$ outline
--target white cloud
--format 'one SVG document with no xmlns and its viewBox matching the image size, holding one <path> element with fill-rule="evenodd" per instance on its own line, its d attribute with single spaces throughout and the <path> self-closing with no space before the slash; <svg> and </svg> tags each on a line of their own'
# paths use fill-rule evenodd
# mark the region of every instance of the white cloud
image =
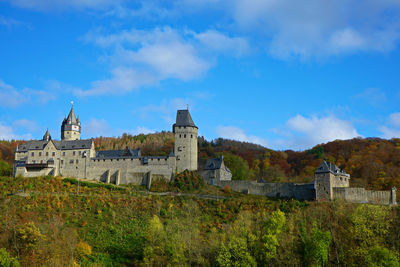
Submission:
<svg viewBox="0 0 400 267">
<path fill-rule="evenodd" d="M 360 136 L 360 135 L 349 121 L 342 120 L 337 118 L 333 116 L 322 117 L 318 117 L 314 116 L 310 118 L 307 118 L 300 115 L 295 116 L 287 121 L 287 127 L 295 132 L 302 134 L 302 141 L 306 143 L 303 144 L 311 146 L 321 143 L 324 143 L 338 139 L 344 140 L 345 139 L 349 139 Z"/>
<path fill-rule="evenodd" d="M 285 59 L 295 57 L 304 58 L 326 56 L 342 53 L 361 51 L 389 51 L 393 49 L 400 38 L 400 24 L 398 23 L 400 2 L 396 1 L 369 1 L 355 2 L 350 0 L 324 1 L 307 0 L 301 1 L 279 0 L 235 0 L 233 16 L 240 27 L 250 33 L 257 32 L 266 35 L 264 39 L 270 53 L 275 56 Z"/>
<path fill-rule="evenodd" d="M 23 129 L 30 132 L 35 132 L 39 130 L 39 128 L 36 122 L 31 120 L 25 119 L 20 119 L 13 122 L 13 126 L 11 126 L 15 129 Z"/>
<path fill-rule="evenodd" d="M 384 125 L 379 127 L 380 132 L 381 131 L 383 139 L 384 138 L 390 139 L 393 138 L 400 138 L 400 112 L 396 112 L 389 115 L 387 120 L 388 124 L 389 125 Z"/>
<path fill-rule="evenodd" d="M 201 33 L 194 34 L 195 38 L 199 40 L 202 44 L 206 46 L 207 48 L 217 52 L 224 53 L 232 54 L 236 56 L 241 56 L 245 54 L 249 53 L 250 48 L 248 43 L 246 39 L 241 37 L 230 37 L 219 32 L 214 30 L 209 30 Z"/>
<path fill-rule="evenodd" d="M 217 133 L 220 137 L 228 139 L 240 141 L 253 143 L 265 146 L 265 147 L 268 146 L 267 141 L 262 138 L 255 136 L 251 135 L 247 135 L 243 129 L 237 127 L 231 126 L 218 126 L 217 129 Z"/>
<path fill-rule="evenodd" d="M 165 99 L 158 105 L 151 104 L 147 106 L 142 107 L 138 110 L 142 119 L 147 121 L 151 117 L 155 115 L 160 116 L 160 114 L 162 118 L 166 123 L 171 124 L 175 122 L 176 110 L 181 109 L 185 109 L 188 104 L 192 110 L 195 102 L 191 99 L 187 98 L 174 98 L 172 99 Z"/>
<path fill-rule="evenodd" d="M 1 25 L 5 26 L 9 28 L 13 26 L 16 26 L 24 24 L 22 22 L 11 18 L 7 18 L 2 16 L 0 16 L 0 25 Z"/>
<path fill-rule="evenodd" d="M 143 86 L 155 84 L 158 81 L 155 77 L 148 73 L 144 72 L 138 72 L 134 69 L 123 67 L 119 67 L 111 70 L 112 78 L 104 80 L 100 80 L 92 82 L 90 90 L 75 89 L 73 92 L 78 96 L 87 96 L 107 94 L 119 94 L 131 91 L 139 88 Z"/>
<path fill-rule="evenodd" d="M 84 125 L 83 130 L 83 134 L 88 137 L 95 137 L 104 136 L 108 137 L 109 136 L 113 136 L 113 132 L 114 133 L 112 128 L 105 119 L 100 119 L 92 118 L 87 122 L 86 122 L 81 125 Z"/>
<path fill-rule="evenodd" d="M 41 90 L 35 90 L 28 88 L 24 88 L 20 90 L 6 83 L 0 79 L 0 99 L 2 100 L 0 103 L 0 107 L 9 107 L 14 108 L 26 103 L 31 102 L 36 102 L 45 103 L 56 98 L 54 94 L 50 92 Z"/>
<path fill-rule="evenodd" d="M 400 138 L 400 129 L 396 129 L 390 128 L 386 126 L 383 126 L 378 129 L 382 132 L 382 137 L 387 139 L 396 138 Z"/>
<path fill-rule="evenodd" d="M 276 134 L 280 135 L 280 139 L 274 141 L 273 146 L 288 149 L 305 149 L 310 148 L 318 144 L 325 143 L 339 139 L 342 140 L 359 137 L 360 135 L 351 122 L 339 119 L 333 115 L 322 117 L 312 116 L 308 118 L 301 115 L 296 115 L 295 117 L 291 118 L 287 121 L 285 126 L 279 129 L 274 129 Z"/>
<path fill-rule="evenodd" d="M 27 133 L 29 134 L 20 135 L 15 133 L 15 127 L 11 126 L 8 126 L 0 122 L 0 140 L 13 140 L 11 139 L 18 140 L 29 140 L 33 138 L 32 135 L 33 134 Z"/>
<path fill-rule="evenodd" d="M 356 95 L 355 98 L 357 98 L 366 101 L 370 104 L 376 106 L 382 105 L 385 101 L 386 103 L 387 98 L 386 94 L 381 89 L 377 88 L 369 88 L 364 91 Z"/>
<path fill-rule="evenodd" d="M 137 128 L 132 130 L 128 131 L 128 133 L 133 135 L 146 134 L 154 133 L 155 131 L 150 129 L 146 127 L 138 126 Z"/>
<path fill-rule="evenodd" d="M 91 42 L 105 49 L 111 50 L 109 58 L 111 65 L 116 65 L 111 74 L 111 78 L 93 82 L 91 88 L 87 90 L 78 89 L 74 91 L 78 96 L 128 92 L 146 86 L 156 85 L 164 79 L 177 79 L 185 81 L 196 79 L 204 75 L 212 66 L 215 59 L 210 52 L 214 52 L 218 55 L 222 53 L 237 56 L 244 54 L 249 50 L 246 39 L 238 37 L 230 37 L 214 30 L 201 33 L 190 31 L 181 31 L 168 27 L 161 27 L 147 31 L 134 29 L 104 36 L 97 31 L 87 33 L 82 39 L 87 42 Z"/>
<path fill-rule="evenodd" d="M 153 29 L 149 31 L 138 30 L 124 31 L 116 34 L 102 35 L 97 32 L 88 33 L 83 39 L 88 42 L 92 42 L 97 45 L 105 49 L 110 49 L 110 60 L 112 65 L 116 65 L 112 72 L 112 77 L 108 79 L 93 82 L 92 87 L 88 90 L 75 90 L 76 94 L 80 96 L 89 95 L 115 93 L 121 93 L 134 90 L 144 86 L 156 85 L 163 80 L 172 78 L 186 81 L 198 78 L 208 71 L 212 64 L 211 64 L 200 54 L 198 46 L 191 37 L 177 30 L 167 27 Z"/>
<path fill-rule="evenodd" d="M 389 121 L 391 125 L 398 127 L 400 127 L 400 112 L 395 112 L 397 113 L 393 113 L 389 115 Z"/>
<path fill-rule="evenodd" d="M 155 131 L 143 126 L 139 126 L 134 129 L 128 130 L 121 129 L 117 128 L 113 128 L 105 119 L 100 119 L 92 118 L 87 122 L 83 123 L 84 127 L 83 128 L 83 134 L 88 138 L 101 136 L 105 137 L 120 136 L 124 133 L 132 134 L 133 135 L 154 133 Z"/>
</svg>

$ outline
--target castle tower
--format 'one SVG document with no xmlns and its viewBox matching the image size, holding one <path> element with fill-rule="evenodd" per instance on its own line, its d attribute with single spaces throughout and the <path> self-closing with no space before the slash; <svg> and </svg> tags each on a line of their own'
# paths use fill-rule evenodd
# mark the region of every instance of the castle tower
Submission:
<svg viewBox="0 0 400 267">
<path fill-rule="evenodd" d="M 51 139 L 51 135 L 49 133 L 48 128 L 45 133 L 45 135 L 44 135 L 42 140 L 46 141 L 50 141 Z"/>
<path fill-rule="evenodd" d="M 197 170 L 198 162 L 198 145 L 197 141 L 198 127 L 194 123 L 192 119 L 188 109 L 186 110 L 177 110 L 176 122 L 173 126 L 173 131 L 175 138 L 174 151 L 176 158 L 176 163 L 177 171 L 181 172 L 185 170 Z"/>
<path fill-rule="evenodd" d="M 68 116 L 68 117 L 63 120 L 61 128 L 61 139 L 64 140 L 80 140 L 81 126 L 81 124 L 78 117 L 78 119 L 76 119 L 73 109 L 73 105 Z"/>
<path fill-rule="evenodd" d="M 314 184 L 316 196 L 316 200 L 334 200 L 334 188 L 339 187 L 349 187 L 350 175 L 336 166 L 336 165 L 331 163 L 324 160 L 321 164 L 316 170 L 314 174 Z"/>
</svg>

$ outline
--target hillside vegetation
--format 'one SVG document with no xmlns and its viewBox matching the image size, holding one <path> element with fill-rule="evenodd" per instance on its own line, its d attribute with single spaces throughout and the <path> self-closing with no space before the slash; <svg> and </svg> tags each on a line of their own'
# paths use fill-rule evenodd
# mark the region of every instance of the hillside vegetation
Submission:
<svg viewBox="0 0 400 267">
<path fill-rule="evenodd" d="M 376 138 L 369 138 L 365 139 L 359 138 L 341 141 L 339 140 L 315 146 L 311 149 L 298 152 L 290 150 L 284 151 L 275 151 L 258 145 L 219 138 L 210 142 L 199 136 L 199 153 L 200 169 L 207 159 L 224 155 L 225 162 L 232 171 L 234 179 L 262 179 L 275 182 L 309 182 L 313 180 L 313 173 L 324 158 L 334 163 L 351 175 L 351 185 L 364 187 L 379 190 L 389 190 L 392 186 L 400 186 L 400 139 L 387 140 Z M 128 146 L 132 148 L 140 148 L 143 155 L 167 155 L 173 150 L 174 138 L 172 132 L 162 132 L 160 133 L 134 136 L 126 134 L 120 137 L 100 137 L 94 139 L 97 150 L 116 149 L 122 149 Z M 10 172 L 16 146 L 23 141 L 0 141 L 0 174 L 6 175 Z"/>
<path fill-rule="evenodd" d="M 0 266 L 200 266 L 392 266 L 399 266 L 400 242 L 400 209 L 396 207 L 350 204 L 342 202 L 302 202 L 294 200 L 275 200 L 264 197 L 244 195 L 219 190 L 219 195 L 226 199 L 216 200 L 202 198 L 196 194 L 183 196 L 164 196 L 150 195 L 137 187 L 118 187 L 110 185 L 81 183 L 78 196 L 76 180 L 47 177 L 31 178 L 20 178 L 0 177 Z"/>
</svg>

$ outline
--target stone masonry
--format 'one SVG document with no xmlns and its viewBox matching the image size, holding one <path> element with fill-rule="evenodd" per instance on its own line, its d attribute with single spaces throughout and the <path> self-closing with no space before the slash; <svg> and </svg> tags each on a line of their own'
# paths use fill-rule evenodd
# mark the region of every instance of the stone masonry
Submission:
<svg viewBox="0 0 400 267">
<path fill-rule="evenodd" d="M 61 128 L 61 140 L 53 140 L 47 130 L 42 140 L 35 140 L 19 146 L 15 153 L 14 176 L 33 177 L 47 175 L 83 178 L 117 184 L 124 184 L 131 183 L 140 184 L 148 182 L 150 176 L 161 177 L 170 180 L 176 172 L 180 172 L 184 170 L 197 170 L 197 129 L 188 110 L 177 110 L 176 123 L 172 126 L 176 138 L 174 150 L 169 156 L 141 156 L 140 150 L 132 150 L 128 147 L 124 150 L 96 151 L 93 139 L 80 140 L 81 127 L 80 120 L 76 118 L 72 107 L 67 118 L 63 120 Z"/>
</svg>

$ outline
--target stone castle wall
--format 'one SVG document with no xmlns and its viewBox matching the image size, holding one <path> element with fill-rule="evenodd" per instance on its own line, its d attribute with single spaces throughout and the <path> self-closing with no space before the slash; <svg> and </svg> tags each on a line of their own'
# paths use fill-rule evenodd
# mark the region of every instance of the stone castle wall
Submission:
<svg viewBox="0 0 400 267">
<path fill-rule="evenodd" d="M 387 205 L 394 204 L 392 198 L 392 191 L 378 191 L 366 190 L 363 188 L 339 187 L 335 187 L 337 188 L 333 188 L 333 199 L 340 199 L 345 200 L 349 202 L 356 203 L 363 203 L 380 204 Z"/>
<path fill-rule="evenodd" d="M 148 162 L 144 164 L 142 158 L 129 158 L 107 159 L 100 159 L 96 158 L 90 159 L 90 162 L 87 167 L 86 178 L 88 179 L 112 183 L 117 180 L 118 175 L 118 184 L 126 184 L 131 183 L 138 184 L 142 184 L 148 173 L 150 172 L 154 175 L 162 176 L 168 180 L 170 180 L 175 172 L 175 157 L 169 157 L 167 158 L 159 157 L 148 158 Z"/>
<path fill-rule="evenodd" d="M 230 181 L 215 181 L 215 185 L 223 188 L 228 185 L 234 191 L 242 192 L 250 194 L 266 196 L 271 197 L 292 198 L 302 200 L 315 200 L 315 195 L 314 184 L 306 184 L 284 183 L 260 183 L 256 181 L 234 180 Z"/>
</svg>

